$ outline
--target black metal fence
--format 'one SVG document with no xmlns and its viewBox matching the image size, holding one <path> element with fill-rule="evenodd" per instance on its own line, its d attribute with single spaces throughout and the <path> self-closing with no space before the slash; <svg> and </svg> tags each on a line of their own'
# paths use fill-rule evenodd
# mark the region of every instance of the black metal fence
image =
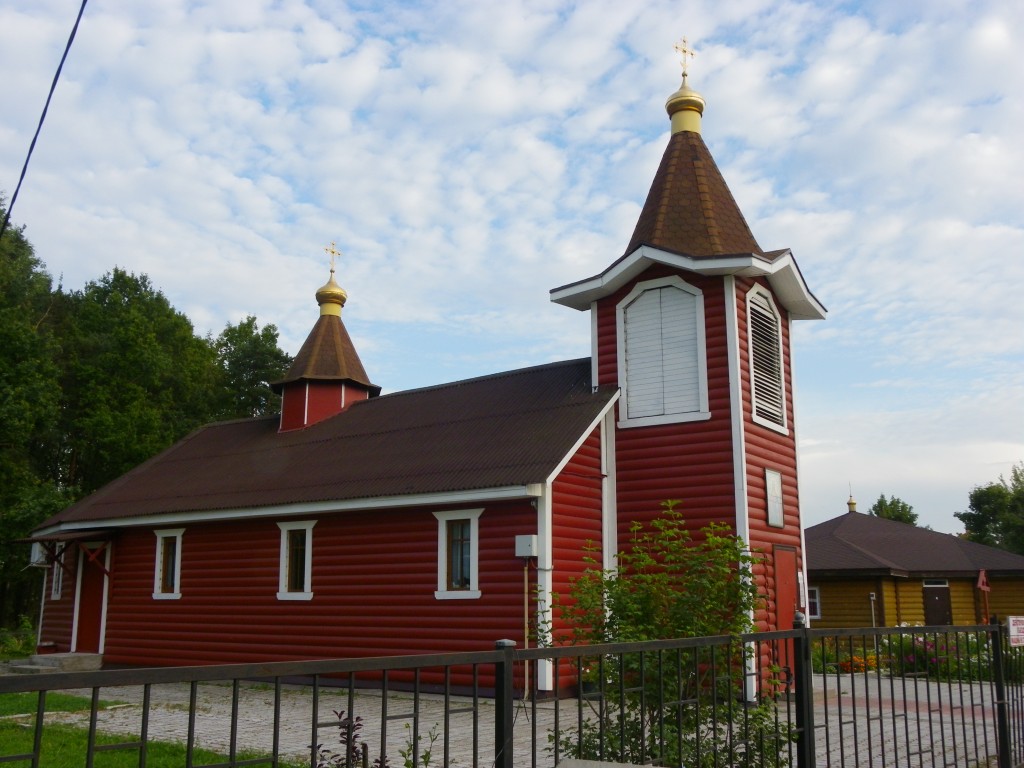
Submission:
<svg viewBox="0 0 1024 768">
<path fill-rule="evenodd" d="M 80 758 L 69 763 L 101 767 L 106 751 L 131 751 L 140 766 L 161 764 L 156 742 L 180 743 L 181 755 L 173 764 L 188 766 L 429 766 L 555 766 L 574 759 L 675 766 L 851 766 L 1018 766 L 1024 759 L 1024 658 L 1008 645 L 1002 626 L 798 630 L 750 635 L 607 645 L 517 650 L 511 641 L 500 641 L 493 651 L 426 656 L 0 676 L 0 694 L 33 693 L 29 712 L 0 719 L 0 763 L 48 765 L 51 731 L 77 732 L 78 738 L 62 741 L 60 750 L 80 749 Z M 75 692 L 87 700 L 83 709 L 69 712 L 53 691 Z"/>
</svg>

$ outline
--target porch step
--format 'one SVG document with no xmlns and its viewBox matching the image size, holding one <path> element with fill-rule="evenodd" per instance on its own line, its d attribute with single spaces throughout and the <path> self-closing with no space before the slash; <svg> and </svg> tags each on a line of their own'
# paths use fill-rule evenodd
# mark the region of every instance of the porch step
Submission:
<svg viewBox="0 0 1024 768">
<path fill-rule="evenodd" d="M 12 661 L 9 666 L 9 672 L 17 674 L 34 674 L 60 672 L 98 671 L 102 665 L 102 655 L 91 653 L 55 653 L 53 654 L 37 654 L 22 662 Z"/>
</svg>

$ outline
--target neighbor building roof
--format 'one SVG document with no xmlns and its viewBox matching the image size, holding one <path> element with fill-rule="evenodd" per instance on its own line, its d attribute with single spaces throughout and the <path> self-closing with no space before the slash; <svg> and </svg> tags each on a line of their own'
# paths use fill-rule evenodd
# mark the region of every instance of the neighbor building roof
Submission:
<svg viewBox="0 0 1024 768">
<path fill-rule="evenodd" d="M 512 487 L 545 482 L 617 397 L 616 387 L 592 388 L 589 358 L 522 369 L 421 389 L 395 393 L 355 403 L 343 412 L 299 431 L 278 432 L 278 416 L 212 424 L 198 430 L 160 454 L 48 520 L 38 531 L 47 532 L 99 524 L 116 525 L 154 516 L 391 497 L 408 497 L 413 504 L 417 495 Z"/>
<path fill-rule="evenodd" d="M 809 528 L 805 531 L 806 554 L 809 571 L 817 575 L 877 575 L 958 576 L 975 575 L 984 568 L 989 574 L 1010 573 L 1024 573 L 1024 557 L 1004 550 L 976 543 L 956 536 L 853 511 Z"/>
</svg>

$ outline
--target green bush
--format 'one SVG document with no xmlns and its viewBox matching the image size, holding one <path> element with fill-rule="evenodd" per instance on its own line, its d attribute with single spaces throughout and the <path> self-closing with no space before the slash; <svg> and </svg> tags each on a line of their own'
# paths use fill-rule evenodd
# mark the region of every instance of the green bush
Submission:
<svg viewBox="0 0 1024 768">
<path fill-rule="evenodd" d="M 36 642 L 36 632 L 31 622 L 27 616 L 21 616 L 17 630 L 0 629 L 0 660 L 6 660 L 30 656 L 35 652 Z"/>
<path fill-rule="evenodd" d="M 575 758 L 695 766 L 786 766 L 785 745 L 794 739 L 789 726 L 779 721 L 770 693 L 777 688 L 768 681 L 756 702 L 746 701 L 744 686 L 749 649 L 736 639 L 724 645 L 652 654 L 628 653 L 588 661 L 582 678 L 599 686 L 591 712 L 578 727 L 550 735 L 551 748 Z M 703 527 L 697 537 L 691 536 L 676 502 L 664 502 L 662 513 L 646 527 L 635 522 L 630 547 L 618 554 L 618 569 L 601 570 L 591 548 L 586 556 L 589 568 L 571 583 L 569 595 L 554 602 L 569 630 L 547 640 L 572 645 L 645 641 L 688 637 L 737 636 L 752 629 L 752 615 L 760 600 L 751 571 L 758 558 L 722 524 Z"/>
</svg>

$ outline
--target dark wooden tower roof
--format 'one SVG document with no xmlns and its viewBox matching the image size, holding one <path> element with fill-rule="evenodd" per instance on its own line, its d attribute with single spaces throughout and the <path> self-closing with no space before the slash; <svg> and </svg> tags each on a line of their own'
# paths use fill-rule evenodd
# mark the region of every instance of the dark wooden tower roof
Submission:
<svg viewBox="0 0 1024 768">
<path fill-rule="evenodd" d="M 668 252 L 697 257 L 710 257 L 738 254 L 763 254 L 700 133 L 692 131 L 679 131 L 672 135 L 652 184 L 636 226 L 625 252 L 629 254 L 641 246 L 648 245 Z"/>
<path fill-rule="evenodd" d="M 298 353 L 284 378 L 272 384 L 274 391 L 279 393 L 287 383 L 303 380 L 336 381 L 352 382 L 361 385 L 371 391 L 372 395 L 379 394 L 381 388 L 371 383 L 340 316 L 325 314 L 320 316 Z"/>
</svg>

